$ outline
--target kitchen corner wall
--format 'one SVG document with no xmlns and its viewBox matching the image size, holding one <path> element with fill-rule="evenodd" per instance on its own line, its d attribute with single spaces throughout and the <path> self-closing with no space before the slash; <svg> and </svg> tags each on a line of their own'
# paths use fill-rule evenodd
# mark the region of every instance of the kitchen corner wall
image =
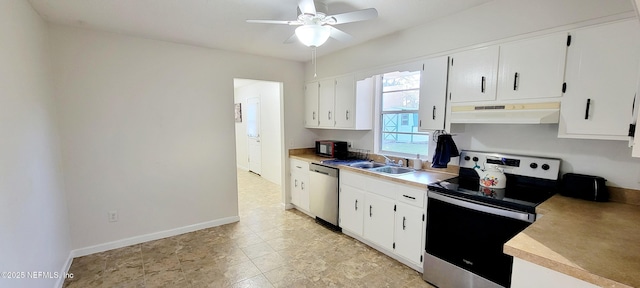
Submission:
<svg viewBox="0 0 640 288">
<path fill-rule="evenodd" d="M 112 247 L 111 243 L 139 242 L 149 235 L 195 226 L 200 227 L 237 220 L 238 214 L 234 126 L 233 78 L 256 79 L 283 82 L 285 103 L 303 104 L 303 64 L 296 62 L 126 36 L 119 34 L 52 25 L 49 30 L 52 41 L 51 56 L 53 63 L 56 102 L 59 110 L 64 176 L 68 198 L 72 248 L 90 252 Z M 302 111 L 285 111 L 285 119 L 301 119 L 285 126 L 285 134 L 295 143 L 305 143 L 308 133 L 302 127 Z M 116 222 L 108 222 L 107 212 L 117 209 L 120 219 Z"/>
<path fill-rule="evenodd" d="M 47 25 L 25 0 L 1 0 L 0 5 L 0 241 L 1 245 L 0 272 L 34 272 L 59 273 L 67 267 L 71 246 L 66 200 L 63 184 L 58 130 L 56 126 L 48 48 Z M 62 283 L 62 279 L 45 278 L 33 279 L 7 279 L 3 273 L 0 283 L 1 287 L 54 287 Z"/>
<path fill-rule="evenodd" d="M 459 13 L 440 18 L 424 25 L 415 27 L 321 57 L 317 59 L 317 74 L 324 77 L 388 66 L 431 55 L 520 35 L 588 21 L 596 22 L 635 15 L 633 3 L 627 0 L 496 0 Z M 571 172 L 602 176 L 608 180 L 608 185 L 640 190 L 640 159 L 632 158 L 630 149 L 624 141 L 557 139 L 557 125 L 495 125 L 469 124 L 453 126 L 452 131 L 457 134 L 454 138 L 460 149 L 507 152 L 561 158 L 563 162 L 562 173 Z M 324 130 L 317 132 L 320 138 L 334 138 L 338 140 L 352 140 L 356 148 L 373 149 L 373 132 Z M 306 63 L 306 79 L 312 79 L 313 65 Z M 430 141 L 432 150 L 436 144 Z"/>
</svg>

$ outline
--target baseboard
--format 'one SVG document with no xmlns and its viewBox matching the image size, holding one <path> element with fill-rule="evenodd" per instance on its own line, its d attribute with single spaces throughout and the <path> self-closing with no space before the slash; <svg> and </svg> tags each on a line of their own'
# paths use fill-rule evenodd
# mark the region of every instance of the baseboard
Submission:
<svg viewBox="0 0 640 288">
<path fill-rule="evenodd" d="M 284 210 L 288 210 L 294 208 L 294 205 L 290 203 L 281 203 L 281 207 L 282 206 Z"/>
<path fill-rule="evenodd" d="M 69 271 L 70 268 L 74 257 L 72 255 L 73 251 L 70 251 L 67 259 L 63 266 L 63 267 L 60 272 L 60 276 L 57 281 L 55 287 L 59 288 L 63 287 L 66 276 Z"/>
<path fill-rule="evenodd" d="M 244 167 L 244 166 L 237 165 L 237 169 L 245 171 L 249 171 L 249 168 L 248 167 Z"/>
<path fill-rule="evenodd" d="M 96 245 L 78 249 L 72 250 L 70 255 L 74 258 L 119 248 L 137 244 L 169 237 L 204 229 L 218 226 L 236 222 L 240 220 L 239 216 L 232 216 L 201 223 L 190 225 L 168 230 L 132 237 Z"/>
</svg>

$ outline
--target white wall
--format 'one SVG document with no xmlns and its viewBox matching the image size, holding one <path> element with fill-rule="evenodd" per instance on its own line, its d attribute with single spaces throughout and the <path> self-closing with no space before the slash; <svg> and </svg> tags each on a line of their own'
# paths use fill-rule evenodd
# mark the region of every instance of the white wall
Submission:
<svg viewBox="0 0 640 288">
<path fill-rule="evenodd" d="M 529 33 L 535 33 L 552 28 L 584 25 L 585 21 L 591 22 L 606 21 L 616 18 L 633 16 L 635 12 L 632 0 L 543 0 L 539 1 L 513 0 L 497 0 L 492 2 L 419 26 L 322 57 L 318 59 L 318 76 L 323 77 L 387 66 L 431 55 Z M 608 185 L 640 189 L 640 160 L 631 157 L 631 151 L 626 142 L 614 141 L 557 139 L 557 125 L 478 125 L 461 125 L 451 129 L 458 132 L 455 139 L 460 149 L 508 152 L 562 158 L 563 162 L 562 173 L 573 172 L 602 176 L 609 180 Z M 318 131 L 319 138 L 335 138 L 341 140 L 353 140 L 356 148 L 373 149 L 374 132 Z M 311 79 L 313 66 L 307 62 L 305 77 Z M 436 146 L 431 142 L 431 150 Z"/>
<path fill-rule="evenodd" d="M 63 160 L 71 226 L 72 246 L 77 249 L 97 245 L 132 237 L 144 241 L 144 235 L 198 224 L 207 225 L 236 218 L 238 213 L 234 132 L 233 78 L 245 78 L 284 82 L 285 101 L 298 102 L 297 97 L 302 98 L 303 68 L 300 63 L 125 36 L 117 34 L 52 25 L 50 29 L 56 98 L 59 108 Z M 294 142 L 305 142 L 301 120 L 286 127 L 288 135 Z M 119 221 L 114 223 L 106 221 L 109 210 L 119 210 Z M 285 114 L 294 118 L 303 116 Z"/>
<path fill-rule="evenodd" d="M 242 103 L 243 110 L 246 111 L 247 103 L 248 98 L 260 98 L 260 136 L 262 152 L 261 165 L 262 163 L 261 176 L 277 185 L 281 185 L 282 179 L 282 153 L 281 148 L 283 144 L 282 141 L 281 121 L 280 117 L 281 113 L 281 83 L 275 82 L 259 81 L 252 84 L 240 87 L 235 89 L 235 103 Z M 239 123 L 235 123 L 236 131 L 236 159 L 238 167 L 242 169 L 248 170 L 248 143 L 246 129 L 246 121 Z"/>
<path fill-rule="evenodd" d="M 66 268 L 71 246 L 69 232 L 66 199 L 63 187 L 58 132 L 55 126 L 55 109 L 51 84 L 46 25 L 25 0 L 2 0 L 0 4 L 0 236 L 1 249 L 0 272 L 60 272 Z M 60 279 L 0 279 L 0 287 L 54 287 Z"/>
</svg>

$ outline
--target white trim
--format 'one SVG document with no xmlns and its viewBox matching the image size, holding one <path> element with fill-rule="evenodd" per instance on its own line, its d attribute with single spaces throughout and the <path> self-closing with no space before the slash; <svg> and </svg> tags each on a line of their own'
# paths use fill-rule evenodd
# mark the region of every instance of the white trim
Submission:
<svg viewBox="0 0 640 288">
<path fill-rule="evenodd" d="M 64 284 L 65 279 L 66 281 L 65 275 L 68 273 L 73 260 L 73 256 L 72 255 L 73 251 L 70 251 L 67 259 L 62 268 L 60 272 L 61 277 L 59 277 L 56 283 L 55 287 L 60 288 L 62 288 Z"/>
<path fill-rule="evenodd" d="M 418 265 L 391 251 L 384 248 L 362 237 L 343 228 L 342 233 L 373 248 L 382 253 L 398 261 L 412 269 L 422 274 L 424 270 L 422 264 Z"/>
<path fill-rule="evenodd" d="M 281 203 L 281 208 L 282 206 L 283 210 L 288 210 L 294 208 L 296 207 L 292 204 L 290 203 L 284 204 L 286 203 Z"/>
<path fill-rule="evenodd" d="M 240 216 L 233 216 L 214 220 L 181 227 L 147 234 L 123 239 L 96 245 L 78 249 L 72 250 L 70 254 L 73 258 L 88 255 L 128 246 L 178 235 L 204 229 L 223 225 L 240 221 Z"/>
</svg>

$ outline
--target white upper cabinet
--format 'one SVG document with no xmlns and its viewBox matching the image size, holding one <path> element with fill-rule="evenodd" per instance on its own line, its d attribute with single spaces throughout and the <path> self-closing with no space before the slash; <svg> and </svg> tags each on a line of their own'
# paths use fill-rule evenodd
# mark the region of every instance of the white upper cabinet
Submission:
<svg viewBox="0 0 640 288">
<path fill-rule="evenodd" d="M 374 83 L 373 78 L 369 78 L 358 81 L 355 81 L 354 73 L 344 76 L 321 80 L 318 82 L 309 82 L 306 86 L 306 94 L 305 127 L 312 128 L 338 129 L 353 130 L 368 130 L 372 129 L 374 89 Z M 317 83 L 318 91 L 313 91 L 314 83 Z M 316 117 L 318 125 L 313 125 L 314 117 Z M 314 103 L 318 112 L 313 114 Z M 316 99 L 313 99 L 312 95 L 317 95 Z"/>
<path fill-rule="evenodd" d="M 351 128 L 355 125 L 354 116 L 356 101 L 355 79 L 353 75 L 348 75 L 346 76 L 336 78 L 335 85 L 335 109 L 336 113 L 335 118 L 335 127 L 344 128 Z"/>
<path fill-rule="evenodd" d="M 532 99 L 562 97 L 562 87 L 564 80 L 565 62 L 567 47 L 567 33 L 558 33 L 543 37 L 524 40 L 500 45 L 498 88 L 497 95 L 497 100 Z"/>
<path fill-rule="evenodd" d="M 451 102 L 468 102 L 496 100 L 496 93 L 499 47 L 493 46 L 466 51 L 455 54 L 452 56 L 449 73 L 450 77 L 449 79 L 450 99 Z"/>
<path fill-rule="evenodd" d="M 429 59 L 424 62 L 423 70 L 421 76 L 419 107 L 419 131 L 429 131 L 445 129 L 446 102 L 447 92 L 447 79 L 448 74 L 449 58 L 445 56 L 443 57 Z"/>
<path fill-rule="evenodd" d="M 304 121 L 305 127 L 318 127 L 319 123 L 318 115 L 319 87 L 319 82 L 310 82 L 305 85 L 305 110 Z"/>
<path fill-rule="evenodd" d="M 334 99 L 335 91 L 335 79 L 327 79 L 319 82 L 319 102 L 319 127 L 335 127 L 335 97 Z"/>
<path fill-rule="evenodd" d="M 632 108 L 634 97 L 637 91 L 638 75 L 638 70 L 640 59 L 640 25 L 636 19 L 625 21 L 585 28 L 571 32 L 571 43 L 568 49 L 565 80 L 566 78 L 567 87 L 561 103 L 561 116 L 559 128 L 559 137 L 618 140 L 627 140 L 628 131 L 632 116 Z"/>
</svg>

